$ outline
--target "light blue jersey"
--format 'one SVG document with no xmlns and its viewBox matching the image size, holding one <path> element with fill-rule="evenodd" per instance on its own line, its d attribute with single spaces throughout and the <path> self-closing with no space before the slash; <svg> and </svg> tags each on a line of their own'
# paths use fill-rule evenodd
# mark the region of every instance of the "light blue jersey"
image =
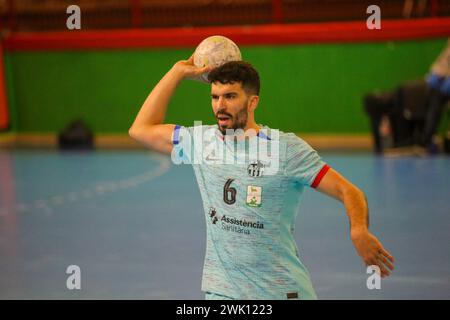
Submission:
<svg viewBox="0 0 450 320">
<path fill-rule="evenodd" d="M 329 168 L 307 143 L 293 134 L 272 130 L 266 127 L 248 141 L 233 141 L 225 143 L 224 137 L 217 128 L 217 125 L 207 126 L 185 127 L 176 126 L 173 135 L 174 148 L 172 154 L 172 160 L 192 163 L 203 201 L 207 230 L 207 242 L 201 290 L 236 299 L 317 299 L 308 271 L 299 258 L 297 246 L 294 237 L 294 227 L 301 196 L 305 186 L 316 187 Z M 251 159 L 250 145 L 255 142 L 278 142 L 276 162 L 267 162 Z M 237 149 L 232 154 L 234 159 L 245 159 L 232 164 L 216 161 L 221 155 L 210 150 L 230 150 L 229 147 Z M 208 139 L 203 138 L 197 133 L 211 131 Z M 199 161 L 202 157 L 210 161 L 206 163 Z"/>
</svg>

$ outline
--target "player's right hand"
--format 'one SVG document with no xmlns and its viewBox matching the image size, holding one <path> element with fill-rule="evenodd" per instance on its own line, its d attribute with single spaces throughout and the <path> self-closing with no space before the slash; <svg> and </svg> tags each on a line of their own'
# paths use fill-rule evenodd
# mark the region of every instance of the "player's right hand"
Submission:
<svg viewBox="0 0 450 320">
<path fill-rule="evenodd" d="M 190 79 L 205 82 L 205 80 L 200 76 L 203 74 L 212 70 L 213 69 L 209 66 L 202 67 L 198 67 L 194 65 L 194 55 L 190 55 L 192 56 L 187 60 L 183 60 L 176 62 L 173 68 L 178 72 L 181 74 L 184 79 Z"/>
</svg>

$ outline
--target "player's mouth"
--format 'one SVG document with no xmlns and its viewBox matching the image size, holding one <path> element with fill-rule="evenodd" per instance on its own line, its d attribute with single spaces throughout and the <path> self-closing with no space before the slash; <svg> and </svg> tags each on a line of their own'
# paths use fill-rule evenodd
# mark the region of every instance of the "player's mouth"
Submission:
<svg viewBox="0 0 450 320">
<path fill-rule="evenodd" d="M 223 127 L 224 126 L 228 126 L 231 121 L 231 117 L 230 117 L 226 115 L 218 115 L 217 117 L 219 126 Z"/>
</svg>

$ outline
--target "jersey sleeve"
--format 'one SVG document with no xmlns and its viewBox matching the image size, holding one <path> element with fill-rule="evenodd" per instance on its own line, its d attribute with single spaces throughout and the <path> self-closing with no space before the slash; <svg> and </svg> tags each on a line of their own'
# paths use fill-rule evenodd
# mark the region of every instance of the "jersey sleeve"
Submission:
<svg viewBox="0 0 450 320">
<path fill-rule="evenodd" d="M 172 141 L 173 147 L 171 156 L 174 164 L 182 164 L 180 163 L 190 164 L 191 162 L 193 151 L 193 127 L 185 127 L 178 125 L 176 125 L 173 131 L 172 136 Z"/>
<path fill-rule="evenodd" d="M 303 140 L 292 134 L 288 140 L 286 154 L 286 175 L 303 185 L 309 186 L 313 188 L 317 187 L 323 177 L 330 168 L 310 145 Z"/>
</svg>

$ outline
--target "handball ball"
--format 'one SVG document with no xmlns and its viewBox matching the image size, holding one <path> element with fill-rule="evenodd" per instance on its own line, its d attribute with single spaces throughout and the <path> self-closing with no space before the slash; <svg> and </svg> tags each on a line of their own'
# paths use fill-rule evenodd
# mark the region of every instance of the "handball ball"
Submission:
<svg viewBox="0 0 450 320">
<path fill-rule="evenodd" d="M 220 66 L 227 62 L 232 61 L 238 61 L 242 60 L 241 52 L 236 44 L 231 40 L 223 36 L 217 35 L 216 36 L 212 36 L 205 39 L 198 45 L 194 53 L 194 64 L 198 67 L 202 67 L 211 65 L 215 68 Z M 208 73 L 202 74 L 202 79 L 207 82 Z"/>
</svg>

